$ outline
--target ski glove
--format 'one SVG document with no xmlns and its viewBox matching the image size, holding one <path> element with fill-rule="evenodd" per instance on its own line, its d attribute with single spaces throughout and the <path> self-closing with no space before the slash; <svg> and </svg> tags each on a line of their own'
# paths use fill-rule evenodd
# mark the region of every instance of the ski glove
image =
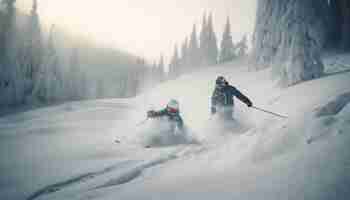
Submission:
<svg viewBox="0 0 350 200">
<path fill-rule="evenodd" d="M 155 116 L 155 111 L 152 110 L 147 112 L 147 117 L 151 118 Z"/>
<path fill-rule="evenodd" d="M 248 101 L 250 102 L 248 102 L 245 104 L 249 107 L 252 107 L 253 106 L 252 102 Z"/>
<path fill-rule="evenodd" d="M 211 107 L 211 114 L 215 114 L 216 112 L 216 108 L 215 107 Z"/>
</svg>

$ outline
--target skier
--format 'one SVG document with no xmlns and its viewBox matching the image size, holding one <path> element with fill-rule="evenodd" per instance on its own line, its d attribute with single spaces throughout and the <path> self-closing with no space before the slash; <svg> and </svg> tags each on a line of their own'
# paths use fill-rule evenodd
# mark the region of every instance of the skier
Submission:
<svg viewBox="0 0 350 200">
<path fill-rule="evenodd" d="M 252 107 L 253 105 L 249 98 L 242 94 L 239 90 L 232 86 L 227 82 L 223 76 L 218 76 L 216 80 L 216 86 L 211 98 L 211 114 L 213 115 L 217 113 L 218 112 L 219 113 L 219 117 L 225 120 L 234 120 L 233 117 L 234 105 L 234 101 L 233 97 L 236 97 L 244 103 L 249 107 Z"/>
<path fill-rule="evenodd" d="M 171 123 L 176 125 L 176 127 L 171 127 L 173 128 L 177 128 L 181 131 L 183 131 L 183 121 L 181 115 L 180 117 L 179 105 L 178 101 L 173 99 L 171 100 L 170 100 L 165 109 L 164 109 L 157 111 L 152 110 L 147 112 L 147 117 L 152 118 L 163 117 L 167 117 L 170 122 L 174 122 L 175 123 Z"/>
</svg>

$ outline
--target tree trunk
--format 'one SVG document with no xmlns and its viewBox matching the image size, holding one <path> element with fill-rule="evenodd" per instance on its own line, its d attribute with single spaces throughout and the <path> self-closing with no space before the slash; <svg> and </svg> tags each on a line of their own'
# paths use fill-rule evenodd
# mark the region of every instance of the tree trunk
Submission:
<svg viewBox="0 0 350 200">
<path fill-rule="evenodd" d="M 260 69 L 272 66 L 274 77 L 278 79 L 283 86 L 289 86 L 307 80 L 319 77 L 323 74 L 324 67 L 320 58 L 320 54 L 322 49 L 325 44 L 327 36 L 327 32 L 326 28 L 328 22 L 326 18 L 329 9 L 325 0 L 258 0 L 257 17 L 253 43 L 254 49 L 253 48 L 254 69 Z"/>
</svg>

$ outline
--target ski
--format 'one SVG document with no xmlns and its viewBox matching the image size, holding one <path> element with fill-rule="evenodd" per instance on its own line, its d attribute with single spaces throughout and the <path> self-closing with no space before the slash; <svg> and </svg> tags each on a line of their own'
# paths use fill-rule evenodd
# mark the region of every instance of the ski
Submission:
<svg viewBox="0 0 350 200">
<path fill-rule="evenodd" d="M 114 143 L 118 144 L 122 144 L 122 143 L 119 139 L 115 139 L 117 140 L 114 140 Z M 144 148 L 152 148 L 152 146 L 148 145 L 144 146 L 143 147 Z M 138 145 L 134 145 L 132 146 L 136 146 Z M 141 147 L 143 146 L 139 146 Z M 124 142 L 124 144 L 125 144 L 125 143 Z"/>
</svg>

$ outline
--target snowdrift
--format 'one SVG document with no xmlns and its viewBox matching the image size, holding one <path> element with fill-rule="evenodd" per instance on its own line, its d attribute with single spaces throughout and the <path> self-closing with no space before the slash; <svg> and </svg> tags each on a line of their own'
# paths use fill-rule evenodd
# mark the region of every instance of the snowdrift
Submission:
<svg viewBox="0 0 350 200">
<path fill-rule="evenodd" d="M 58 199 L 76 200 L 81 199 L 105 200 L 110 199 L 231 199 L 296 199 L 321 200 L 336 199 L 344 200 L 350 197 L 348 187 L 350 183 L 350 153 L 349 149 L 350 137 L 350 101 L 349 96 L 350 72 L 341 73 L 329 70 L 330 74 L 322 78 L 310 81 L 285 89 L 277 88 L 274 81 L 270 79 L 270 71 L 248 72 L 248 67 L 236 62 L 220 66 L 212 66 L 165 83 L 133 99 L 110 99 L 94 101 L 68 103 L 63 105 L 6 116 L 0 118 L 0 155 L 3 159 L 0 165 L 0 199 L 45 199 L 49 200 Z M 214 80 L 219 75 L 224 75 L 230 83 L 238 88 L 253 101 L 254 105 L 282 114 L 288 115 L 288 119 L 281 119 L 247 107 L 236 99 L 234 113 L 237 124 L 220 124 L 215 117 L 210 117 L 209 99 L 214 88 Z M 134 125 L 145 119 L 146 110 L 163 108 L 169 100 L 174 98 L 180 102 L 181 115 L 189 132 L 183 135 L 167 134 L 167 126 L 157 120 L 151 120 L 139 127 Z M 143 148 L 150 143 L 158 148 Z M 119 139 L 120 143 L 116 144 L 114 139 Z"/>
<path fill-rule="evenodd" d="M 131 138 L 130 136 L 128 140 L 125 136 L 124 138 L 129 142 L 139 144 L 144 147 L 163 147 L 176 145 L 183 144 L 195 144 L 199 142 L 193 137 L 193 134 L 190 129 L 186 126 L 181 130 L 179 129 L 166 118 L 151 119 L 141 126 L 136 127 L 136 129 L 129 131 L 135 133 L 135 135 L 131 134 Z"/>
<path fill-rule="evenodd" d="M 350 194 L 346 188 L 350 181 L 348 174 L 350 154 L 348 145 L 350 141 L 349 129 L 348 98 L 350 79 L 350 74 L 347 69 L 342 73 L 336 72 L 328 66 L 329 75 L 319 79 L 310 81 L 285 89 L 275 87 L 276 83 L 270 79 L 270 71 L 266 70 L 254 73 L 248 72 L 246 67 L 232 64 L 231 68 L 224 66 L 211 67 L 196 73 L 186 75 L 162 85 L 143 96 L 138 97 L 139 101 L 146 102 L 145 106 L 165 105 L 168 99 L 174 98 L 179 99 L 186 124 L 190 124 L 198 138 L 202 138 L 202 149 L 191 149 L 181 153 L 179 158 L 161 166 L 155 167 L 143 173 L 143 178 L 129 183 L 117 191 L 109 190 L 103 196 L 96 199 L 110 199 L 114 198 L 129 199 L 211 199 L 215 198 L 224 199 L 259 199 L 263 196 L 267 199 L 348 199 Z M 248 108 L 236 100 L 235 118 L 246 127 L 241 135 L 238 130 L 225 132 L 219 127 L 209 128 L 211 123 L 209 116 L 209 98 L 213 89 L 215 77 L 219 75 L 225 75 L 231 83 L 252 99 L 255 105 L 289 116 L 286 120 L 281 119 Z M 329 120 L 319 115 L 326 111 L 330 114 Z M 136 195 L 133 191 L 140 191 Z"/>
</svg>

